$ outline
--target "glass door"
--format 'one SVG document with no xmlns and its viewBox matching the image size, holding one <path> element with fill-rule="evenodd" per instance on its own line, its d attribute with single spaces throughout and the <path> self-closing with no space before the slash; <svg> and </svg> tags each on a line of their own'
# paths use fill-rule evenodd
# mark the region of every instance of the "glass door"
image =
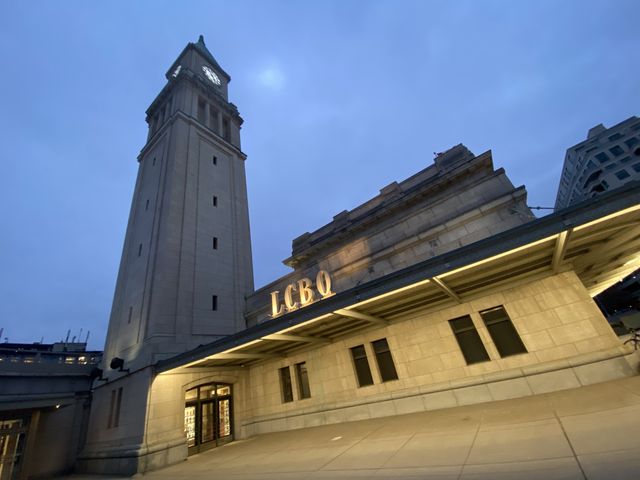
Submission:
<svg viewBox="0 0 640 480">
<path fill-rule="evenodd" d="M 17 480 L 20 476 L 20 470 L 28 428 L 29 418 L 25 416 L 24 418 L 0 419 L 0 480 Z"/>
<path fill-rule="evenodd" d="M 233 418 L 231 385 L 212 383 L 193 388 L 187 391 L 185 395 L 185 411 L 184 415 L 185 429 L 189 455 L 200 452 L 231 441 L 233 437 L 232 418 Z"/>
</svg>

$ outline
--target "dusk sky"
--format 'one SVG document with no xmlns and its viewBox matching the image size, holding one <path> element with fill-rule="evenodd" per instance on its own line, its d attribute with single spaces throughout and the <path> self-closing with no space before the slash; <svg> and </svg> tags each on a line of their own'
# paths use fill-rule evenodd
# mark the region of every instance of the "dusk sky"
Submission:
<svg viewBox="0 0 640 480">
<path fill-rule="evenodd" d="M 571 1 L 307 1 L 147 2 L 13 1 L 0 3 L 0 48 L 3 70 L 0 80 L 0 202 L 1 224 L 0 327 L 11 342 L 55 341 L 91 330 L 90 347 L 102 350 L 137 170 L 137 156 L 146 139 L 145 111 L 166 82 L 165 72 L 185 46 L 203 34 L 209 50 L 232 78 L 228 95 L 245 120 L 241 133 L 242 149 L 249 156 L 246 163 L 256 288 L 289 271 L 281 262 L 291 254 L 291 240 L 328 222 L 340 211 L 353 209 L 393 181 L 400 181 L 431 164 L 435 154 L 463 142 L 475 155 L 491 149 L 496 167 L 503 167 L 515 185 L 527 185 L 529 205 L 553 206 L 565 149 L 585 139 L 588 129 L 601 122 L 608 127 L 640 112 L 640 5 L 637 0 Z"/>
</svg>

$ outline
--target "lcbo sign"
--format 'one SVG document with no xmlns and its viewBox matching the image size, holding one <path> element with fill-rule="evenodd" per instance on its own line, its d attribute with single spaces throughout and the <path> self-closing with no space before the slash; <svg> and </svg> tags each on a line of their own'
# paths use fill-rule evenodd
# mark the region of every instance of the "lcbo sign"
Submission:
<svg viewBox="0 0 640 480">
<path fill-rule="evenodd" d="M 314 283 L 308 278 L 304 278 L 287 286 L 284 292 L 284 304 L 281 304 L 279 298 L 279 291 L 275 291 L 271 292 L 272 318 L 282 315 L 285 311 L 290 312 L 314 302 L 316 299 L 316 292 L 321 299 L 333 295 L 330 275 L 325 270 L 320 270 L 316 276 L 314 289 Z"/>
</svg>

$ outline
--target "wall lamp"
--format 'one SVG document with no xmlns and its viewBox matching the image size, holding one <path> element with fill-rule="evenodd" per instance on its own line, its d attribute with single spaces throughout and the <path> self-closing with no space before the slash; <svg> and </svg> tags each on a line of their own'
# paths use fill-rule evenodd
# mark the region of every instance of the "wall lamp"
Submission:
<svg viewBox="0 0 640 480">
<path fill-rule="evenodd" d="M 120 372 L 125 372 L 129 373 L 130 371 L 129 369 L 125 369 L 123 368 L 124 364 L 124 360 L 123 359 L 118 357 L 114 357 L 111 361 L 110 364 L 110 368 L 114 370 L 118 370 Z"/>
<path fill-rule="evenodd" d="M 108 378 L 104 377 L 103 376 L 103 370 L 97 367 L 95 367 L 91 370 L 90 377 L 93 381 L 94 380 L 96 379 L 102 381 L 108 381 Z"/>
</svg>

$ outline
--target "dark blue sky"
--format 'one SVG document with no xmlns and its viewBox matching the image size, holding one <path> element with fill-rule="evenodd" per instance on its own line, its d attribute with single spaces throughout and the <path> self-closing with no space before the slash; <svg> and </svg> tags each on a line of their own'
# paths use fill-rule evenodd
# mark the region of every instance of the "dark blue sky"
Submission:
<svg viewBox="0 0 640 480">
<path fill-rule="evenodd" d="M 565 149 L 583 140 L 589 128 L 601 122 L 609 126 L 640 112 L 640 37 L 638 1 L 358 1 L 93 2 L 13 1 L 0 3 L 0 133 L 0 204 L 1 224 L 0 326 L 10 341 L 51 341 L 91 329 L 90 347 L 103 345 L 137 167 L 136 157 L 146 140 L 145 110 L 165 83 L 164 73 L 186 44 L 203 34 L 210 51 L 232 77 L 230 96 L 245 120 L 241 137 L 246 154 L 256 286 L 261 286 L 288 271 L 280 262 L 290 254 L 291 240 L 330 221 L 335 214 L 364 202 L 392 181 L 401 180 L 432 163 L 433 153 L 462 142 L 477 154 L 491 148 L 496 166 L 505 168 L 514 185 L 527 185 L 530 205 L 553 206 Z"/>
</svg>

